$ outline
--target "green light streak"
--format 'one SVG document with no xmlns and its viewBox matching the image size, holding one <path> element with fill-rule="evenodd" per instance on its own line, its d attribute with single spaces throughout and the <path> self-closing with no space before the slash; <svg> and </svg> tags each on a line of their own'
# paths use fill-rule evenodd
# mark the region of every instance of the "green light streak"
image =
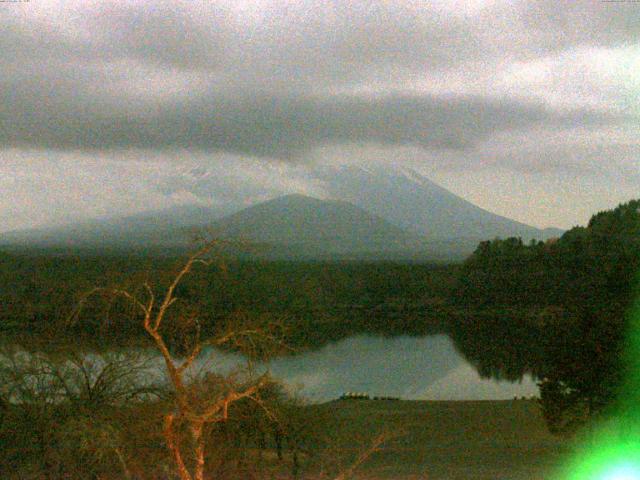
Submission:
<svg viewBox="0 0 640 480">
<path fill-rule="evenodd" d="M 609 420 L 594 426 L 592 430 L 577 448 L 570 462 L 565 466 L 557 477 L 558 480 L 640 480 L 640 296 L 631 310 L 628 319 L 624 364 L 627 369 L 627 377 L 614 406 Z"/>
<path fill-rule="evenodd" d="M 611 438 L 607 441 L 605 435 L 599 433 L 593 446 L 585 449 L 578 453 L 574 459 L 569 465 L 561 477 L 566 480 L 640 480 L 640 442 L 630 442 Z"/>
</svg>

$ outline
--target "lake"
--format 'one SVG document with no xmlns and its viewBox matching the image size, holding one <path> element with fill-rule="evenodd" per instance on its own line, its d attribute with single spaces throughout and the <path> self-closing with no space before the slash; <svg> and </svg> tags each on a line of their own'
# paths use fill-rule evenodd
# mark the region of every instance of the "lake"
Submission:
<svg viewBox="0 0 640 480">
<path fill-rule="evenodd" d="M 392 396 L 410 400 L 486 400 L 538 396 L 539 389 L 531 377 L 525 376 L 521 382 L 499 381 L 481 378 L 476 371 L 455 348 L 452 341 L 445 335 L 418 337 L 401 336 L 395 337 L 385 337 L 358 335 L 327 345 L 320 349 L 275 359 L 267 365 L 273 376 L 284 382 L 289 389 L 310 400 L 318 402 L 334 399 L 346 392 L 363 392 L 373 396 Z M 209 350 L 209 365 L 215 365 L 216 370 L 226 372 L 243 363 L 241 355 Z"/>
<path fill-rule="evenodd" d="M 288 390 L 298 396 L 313 402 L 323 402 L 337 398 L 347 392 L 365 393 L 371 396 L 397 397 L 406 400 L 499 400 L 538 396 L 539 389 L 531 377 L 525 376 L 520 383 L 481 378 L 475 369 L 456 349 L 447 335 L 416 337 L 404 336 L 388 337 L 365 335 L 355 335 L 327 345 L 319 349 L 276 358 L 267 363 L 255 364 L 254 369 L 259 372 L 269 370 L 272 376 L 284 383 Z M 193 375 L 209 372 L 228 374 L 235 370 L 244 370 L 247 364 L 246 359 L 240 354 L 210 348 L 205 350 L 189 371 Z M 156 350 L 121 351 L 118 355 L 146 358 L 147 366 L 137 379 L 141 384 L 163 381 L 165 374 L 164 363 Z M 90 353 L 87 358 L 93 375 L 99 375 L 105 360 L 100 354 Z M 31 355 L 24 352 L 26 359 Z"/>
</svg>

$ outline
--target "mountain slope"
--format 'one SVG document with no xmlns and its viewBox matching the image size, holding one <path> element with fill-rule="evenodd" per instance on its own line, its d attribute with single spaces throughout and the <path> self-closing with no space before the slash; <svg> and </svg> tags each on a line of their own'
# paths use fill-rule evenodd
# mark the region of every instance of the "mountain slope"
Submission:
<svg viewBox="0 0 640 480">
<path fill-rule="evenodd" d="M 343 166 L 339 167 L 316 167 L 293 176 L 294 184 L 318 187 L 318 195 L 336 200 L 321 200 L 296 194 L 286 195 L 239 211 L 235 205 L 226 205 L 216 209 L 188 206 L 118 218 L 98 219 L 65 226 L 18 231 L 0 234 L 0 245 L 17 245 L 32 247 L 145 249 L 189 246 L 194 231 L 204 231 L 209 235 L 260 243 L 278 257 L 283 257 L 287 246 L 292 256 L 309 258 L 334 254 L 338 255 L 396 253 L 377 257 L 440 260 L 459 260 L 470 254 L 481 240 L 518 236 L 527 241 L 532 238 L 543 239 L 560 235 L 562 231 L 555 229 L 541 230 L 486 211 L 457 196 L 413 171 L 406 169 Z M 232 198 L 250 200 L 251 192 L 238 190 L 234 184 L 224 187 L 233 190 Z M 228 198 L 219 191 L 220 183 L 211 186 L 211 197 Z M 273 174 L 282 175 L 275 168 Z"/>
<path fill-rule="evenodd" d="M 413 170 L 395 170 L 376 168 L 364 168 L 352 166 L 343 166 L 338 168 L 318 170 L 315 174 L 316 178 L 320 179 L 329 196 L 350 202 L 404 229 L 423 235 L 428 239 L 440 241 L 464 240 L 471 241 L 503 237 L 519 236 L 526 240 L 533 238 L 544 239 L 561 234 L 560 229 L 549 229 L 541 230 L 487 211 L 446 190 Z"/>
<path fill-rule="evenodd" d="M 14 231 L 0 234 L 0 245 L 23 245 L 47 247 L 99 247 L 103 246 L 116 247 L 140 247 L 170 245 L 183 245 L 189 242 L 190 230 L 198 226 L 208 225 L 229 211 L 221 208 L 208 208 L 191 205 L 176 207 L 159 211 L 144 212 L 139 214 L 123 217 L 89 220 L 69 225 Z"/>
<path fill-rule="evenodd" d="M 297 194 L 293 194 L 277 198 L 245 209 L 215 222 L 210 229 L 211 234 L 224 238 L 241 239 L 246 241 L 301 248 L 307 253 L 355 253 L 418 250 L 421 244 L 420 239 L 383 219 L 347 202 L 322 200 Z"/>
</svg>

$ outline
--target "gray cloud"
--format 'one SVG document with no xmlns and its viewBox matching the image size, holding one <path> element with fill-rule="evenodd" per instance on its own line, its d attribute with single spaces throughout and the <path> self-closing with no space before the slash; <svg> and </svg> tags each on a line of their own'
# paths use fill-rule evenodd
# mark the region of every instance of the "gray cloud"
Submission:
<svg viewBox="0 0 640 480">
<path fill-rule="evenodd" d="M 38 93 L 17 86 L 3 95 L 13 97 L 11 102 L 5 102 L 1 115 L 0 143 L 15 147 L 100 150 L 138 148 L 154 149 L 171 148 L 188 148 L 207 151 L 228 151 L 254 156 L 287 158 L 321 144 L 373 143 L 402 145 L 413 144 L 428 148 L 463 149 L 497 132 L 537 124 L 568 127 L 593 123 L 605 123 L 617 120 L 613 115 L 585 110 L 557 112 L 540 105 L 530 105 L 515 101 L 477 98 L 395 95 L 379 98 L 336 96 L 328 98 L 294 96 L 276 97 L 266 95 L 248 98 L 231 99 L 202 97 L 185 103 L 135 111 L 112 104 L 95 103 L 79 92 L 74 98 L 71 92 L 51 91 L 36 83 Z"/>
<path fill-rule="evenodd" d="M 584 0 L 560 0 L 554 1 L 540 0 L 522 2 L 521 20 L 527 36 L 538 39 L 538 46 L 551 50 L 563 50 L 580 46 L 601 47 L 617 47 L 637 43 L 640 38 L 640 9 L 631 2 L 611 2 Z"/>
<path fill-rule="evenodd" d="M 416 75 L 440 75 L 441 82 L 483 62 L 490 68 L 499 59 L 524 60 L 583 45 L 616 46 L 638 39 L 633 27 L 638 10 L 591 2 L 544 2 L 500 3 L 460 16 L 453 9 L 407 2 L 273 2 L 243 10 L 223 2 L 199 4 L 176 2 L 107 2 L 85 7 L 77 5 L 58 15 L 57 22 L 26 14 L 8 18 L 0 36 L 0 47 L 11 55 L 0 61 L 0 142 L 3 146 L 82 150 L 191 148 L 268 157 L 290 157 L 321 144 L 366 143 L 417 145 L 427 148 L 465 148 L 494 133 L 528 125 L 566 126 L 618 121 L 607 113 L 568 108 L 558 112 L 540 102 L 531 105 L 501 91 L 470 92 L 411 92 Z M 382 82 L 388 86 L 384 95 L 343 94 L 339 91 L 362 90 Z"/>
<path fill-rule="evenodd" d="M 597 208 L 605 208 L 618 190 L 616 200 L 636 193 L 638 184 L 637 109 L 640 7 L 633 3 L 611 3 L 588 0 L 353 1 L 289 0 L 155 0 L 85 1 L 42 0 L 0 6 L 0 163 L 3 185 L 23 199 L 22 218 L 46 223 L 47 212 L 29 213 L 31 191 L 54 198 L 67 173 L 55 168 L 57 181 L 43 175 L 48 165 L 61 165 L 103 179 L 87 189 L 99 196 L 86 215 L 123 208 L 118 195 L 100 186 L 122 182 L 122 174 L 109 175 L 121 159 L 141 178 L 141 187 L 130 204 L 156 208 L 167 198 L 178 203 L 219 191 L 227 199 L 247 194 L 258 197 L 297 187 L 292 170 L 301 158 L 311 163 L 368 161 L 409 164 L 479 204 L 527 222 L 567 224 Z M 184 178 L 178 166 L 190 156 L 206 167 L 220 166 L 209 178 Z M 542 204 L 561 205 L 569 189 L 562 182 L 569 182 L 572 198 L 556 222 L 550 206 L 542 216 L 527 196 L 536 191 Z M 278 160 L 290 160 L 282 173 L 290 179 L 276 182 L 277 174 L 260 172 L 261 165 L 278 166 Z M 5 167 L 10 157 L 23 164 L 21 179 L 10 179 L 16 168 Z M 61 211 L 74 201 L 72 186 L 59 201 Z M 0 207 L 0 219 L 14 216 L 7 200 Z M 505 177 L 493 186 L 502 199 L 485 186 L 499 174 Z M 518 210 L 503 199 L 520 195 Z M 163 164 L 161 176 L 143 165 Z M 520 179 L 524 184 L 520 193 L 514 185 Z"/>
<path fill-rule="evenodd" d="M 216 1 L 197 4 L 190 2 L 105 2 L 82 10 L 81 24 L 93 33 L 77 42 L 92 50 L 94 56 L 103 60 L 124 57 L 176 67 L 255 72 L 263 81 L 278 76 L 278 70 L 284 77 L 316 75 L 339 82 L 342 75 L 353 76 L 354 69 L 367 74 L 366 66 L 395 65 L 421 71 L 425 68 L 448 68 L 471 59 L 486 60 L 493 58 L 520 60 L 583 46 L 618 47 L 638 42 L 640 11 L 633 5 L 623 4 L 614 5 L 590 0 L 466 2 L 480 6 L 474 12 L 465 12 L 465 5 L 458 2 L 386 2 L 382 1 L 332 2 L 310 0 L 295 2 L 272 0 L 241 8 L 234 2 Z M 69 41 L 60 46 L 69 51 Z"/>
</svg>

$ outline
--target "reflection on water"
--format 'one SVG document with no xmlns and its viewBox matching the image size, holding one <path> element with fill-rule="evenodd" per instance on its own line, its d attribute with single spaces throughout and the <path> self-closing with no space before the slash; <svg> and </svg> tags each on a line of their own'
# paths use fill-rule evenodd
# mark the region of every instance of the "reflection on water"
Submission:
<svg viewBox="0 0 640 480">
<path fill-rule="evenodd" d="M 538 395 L 538 389 L 531 377 L 525 377 L 521 383 L 501 382 L 480 378 L 476 371 L 455 349 L 450 339 L 443 335 L 423 337 L 377 337 L 361 335 L 348 338 L 326 346 L 321 349 L 291 357 L 278 358 L 268 363 L 272 374 L 302 396 L 314 401 L 324 401 L 336 398 L 346 391 L 364 392 L 371 395 L 396 396 L 405 399 L 448 400 L 470 400 L 511 399 L 515 397 Z M 221 371 L 228 371 L 242 362 L 241 356 L 212 351 L 210 361 Z"/>
<path fill-rule="evenodd" d="M 269 369 L 273 377 L 280 380 L 293 392 L 311 401 L 321 402 L 337 398 L 345 392 L 362 392 L 374 396 L 388 396 L 419 400 L 475 400 L 508 399 L 538 395 L 538 388 L 530 377 L 525 377 L 521 383 L 500 382 L 481 378 L 475 370 L 455 349 L 451 340 L 443 335 L 420 337 L 380 337 L 360 335 L 329 344 L 318 350 L 275 359 L 267 364 L 255 365 L 257 371 Z M 190 370 L 193 375 L 211 371 L 224 374 L 243 369 L 247 363 L 241 355 L 208 348 Z M 160 354 L 153 350 L 114 353 L 125 357 L 146 359 L 144 373 L 135 377 L 140 384 L 152 384 L 158 381 L 162 382 L 166 372 Z M 85 366 L 97 375 L 100 371 L 100 365 L 105 366 L 105 357 L 91 353 Z M 22 350 L 22 362 L 36 358 Z"/>
</svg>

